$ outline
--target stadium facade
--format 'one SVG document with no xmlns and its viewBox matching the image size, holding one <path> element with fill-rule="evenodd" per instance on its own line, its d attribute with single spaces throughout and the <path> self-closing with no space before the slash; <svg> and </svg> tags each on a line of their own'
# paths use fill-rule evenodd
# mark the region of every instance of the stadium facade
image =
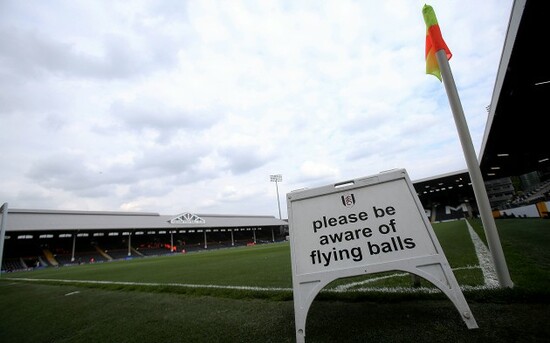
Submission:
<svg viewBox="0 0 550 343">
<path fill-rule="evenodd" d="M 24 269 L 42 266 L 56 266 L 82 263 L 111 261 L 111 260 L 171 254 L 273 242 L 284 240 L 288 229 L 287 222 L 271 216 L 221 215 L 183 213 L 173 216 L 147 212 L 72 211 L 19 209 L 8 209 L 1 215 L 5 229 L 3 271 Z"/>
</svg>

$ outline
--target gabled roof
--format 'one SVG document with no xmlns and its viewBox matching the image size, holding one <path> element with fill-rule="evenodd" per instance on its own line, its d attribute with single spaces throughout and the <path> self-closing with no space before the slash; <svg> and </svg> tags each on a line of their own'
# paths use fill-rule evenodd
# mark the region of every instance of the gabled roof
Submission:
<svg viewBox="0 0 550 343">
<path fill-rule="evenodd" d="M 171 224 L 204 224 L 205 220 L 202 218 L 196 215 L 191 213 L 185 212 L 169 220 L 170 225 Z"/>
<path fill-rule="evenodd" d="M 267 227 L 288 225 L 288 223 L 271 216 L 211 215 L 197 215 L 185 212 L 179 215 L 161 215 L 157 213 L 142 212 L 80 211 L 46 210 L 13 209 L 8 209 L 6 231 L 72 231 L 153 229 L 205 228 L 233 228 L 256 227 Z"/>
</svg>

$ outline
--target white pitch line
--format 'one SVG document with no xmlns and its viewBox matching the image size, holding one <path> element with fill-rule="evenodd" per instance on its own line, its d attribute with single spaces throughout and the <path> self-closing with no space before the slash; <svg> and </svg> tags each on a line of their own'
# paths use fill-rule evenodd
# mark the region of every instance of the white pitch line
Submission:
<svg viewBox="0 0 550 343">
<path fill-rule="evenodd" d="M 335 287 L 334 291 L 346 291 L 353 287 L 382 280 L 391 278 L 395 277 L 404 276 L 408 275 L 408 273 L 396 273 L 394 274 L 371 278 L 362 281 L 354 282 L 342 285 Z"/>
<path fill-rule="evenodd" d="M 293 288 L 267 287 L 236 286 L 216 285 L 191 284 L 169 283 L 151 283 L 131 282 L 109 281 L 87 280 L 44 279 L 20 278 L 4 278 L 13 281 L 40 282 L 54 282 L 72 284 L 76 283 L 83 284 L 119 285 L 140 286 L 151 287 L 166 286 L 201 289 L 220 289 L 247 290 L 265 292 L 275 292 L 279 291 L 286 292 L 293 292 Z M 410 287 L 365 287 L 367 288 L 345 289 L 324 289 L 320 292 L 333 293 L 344 293 L 348 292 L 352 293 L 361 292 L 405 293 L 437 293 L 442 291 L 437 288 L 417 287 L 418 288 Z M 463 290 L 476 290 L 487 289 L 487 286 L 466 286 L 459 286 Z M 463 267 L 459 269 L 478 268 L 474 266 L 469 267 Z M 396 273 L 393 275 L 380 278 L 396 277 Z"/>
<path fill-rule="evenodd" d="M 166 286 L 188 288 L 234 289 L 237 290 L 266 291 L 292 291 L 292 288 L 276 288 L 264 287 L 242 286 L 218 285 L 191 284 L 171 283 L 152 283 L 134 282 L 112 281 L 84 280 L 47 279 L 19 278 L 6 278 L 4 279 L 15 281 L 40 282 L 49 282 L 87 284 L 114 285 L 137 286 L 155 287 L 162 286 Z"/>
<path fill-rule="evenodd" d="M 443 292 L 438 288 L 418 287 L 383 287 L 379 288 L 375 287 L 366 287 L 360 288 L 346 290 L 328 289 L 323 289 L 322 292 L 342 293 L 349 292 L 351 293 L 356 292 L 371 292 L 394 293 L 405 293 L 409 294 L 414 293 L 439 293 Z M 485 290 L 490 288 L 485 285 L 473 286 L 465 285 L 461 285 L 460 288 L 462 291 L 471 290 Z"/>
<path fill-rule="evenodd" d="M 394 274 L 383 276 L 371 278 L 362 281 L 354 282 L 342 285 L 335 287 L 334 291 L 345 291 L 349 290 L 353 287 L 359 286 L 364 284 L 371 283 L 378 281 L 395 277 L 398 277 L 410 275 L 410 273 L 394 273 Z M 475 269 L 479 269 L 481 266 L 467 266 L 463 267 L 452 268 L 453 271 L 460 270 Z M 378 288 L 358 288 L 367 290 L 365 289 L 372 290 L 376 289 Z"/>
<path fill-rule="evenodd" d="M 488 249 L 467 220 L 466 221 L 466 225 L 467 223 L 469 233 L 471 237 L 481 269 L 484 279 L 485 286 L 488 288 L 499 288 L 499 283 L 493 261 L 492 257 Z"/>
</svg>

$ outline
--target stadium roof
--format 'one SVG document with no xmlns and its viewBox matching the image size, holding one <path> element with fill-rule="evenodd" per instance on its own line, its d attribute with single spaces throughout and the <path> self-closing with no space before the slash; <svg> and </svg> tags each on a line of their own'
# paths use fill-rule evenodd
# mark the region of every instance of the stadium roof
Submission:
<svg viewBox="0 0 550 343">
<path fill-rule="evenodd" d="M 548 115 L 550 103 L 550 66 L 539 42 L 550 35 L 550 27 L 547 23 L 546 17 L 550 10 L 550 1 L 516 0 L 513 5 L 491 101 L 487 123 L 478 160 L 483 177 L 487 181 L 499 178 L 520 175 L 535 171 L 546 173 L 550 172 L 550 151 L 548 147 L 548 129 L 543 118 Z M 470 180 L 467 169 L 446 174 L 434 176 L 413 182 L 421 200 L 424 190 L 434 190 L 428 196 L 437 198 L 437 189 L 448 188 L 457 178 L 461 177 Z M 462 197 L 463 193 L 445 192 L 454 199 Z"/>
<path fill-rule="evenodd" d="M 433 204 L 454 202 L 459 203 L 475 201 L 474 195 L 469 175 L 467 170 L 461 170 L 459 171 L 453 172 L 424 179 L 418 180 L 413 183 L 419 197 L 424 206 L 429 206 Z"/>
<path fill-rule="evenodd" d="M 520 175 L 534 171 L 548 171 L 550 164 L 550 151 L 548 147 L 548 127 L 545 123 L 545 116 L 548 115 L 550 104 L 550 65 L 541 43 L 550 36 L 550 27 L 546 18 L 550 12 L 550 1 L 515 0 L 513 6 L 490 107 L 488 120 L 480 152 L 480 166 L 485 180 Z"/>
<path fill-rule="evenodd" d="M 242 228 L 275 227 L 287 225 L 287 223 L 272 216 L 251 216 L 196 214 L 184 213 L 177 215 L 161 215 L 157 213 L 137 212 L 80 211 L 43 210 L 9 209 L 6 231 L 71 231 L 94 230 L 122 230 L 145 229 L 183 229 L 188 228 L 192 229 L 201 228 Z"/>
</svg>

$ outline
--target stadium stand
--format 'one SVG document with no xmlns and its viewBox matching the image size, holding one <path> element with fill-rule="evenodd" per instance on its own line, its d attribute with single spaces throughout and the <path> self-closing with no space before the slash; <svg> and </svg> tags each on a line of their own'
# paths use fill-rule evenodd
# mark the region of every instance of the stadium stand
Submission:
<svg viewBox="0 0 550 343">
<path fill-rule="evenodd" d="M 151 213 L 23 210 L 9 209 L 4 257 L 2 265 L 2 271 L 22 270 L 39 267 L 71 265 L 85 263 L 107 262 L 116 260 L 218 249 L 266 243 L 285 240 L 287 222 L 266 216 L 250 216 L 192 215 L 188 213 L 176 216 L 163 216 Z"/>
</svg>

